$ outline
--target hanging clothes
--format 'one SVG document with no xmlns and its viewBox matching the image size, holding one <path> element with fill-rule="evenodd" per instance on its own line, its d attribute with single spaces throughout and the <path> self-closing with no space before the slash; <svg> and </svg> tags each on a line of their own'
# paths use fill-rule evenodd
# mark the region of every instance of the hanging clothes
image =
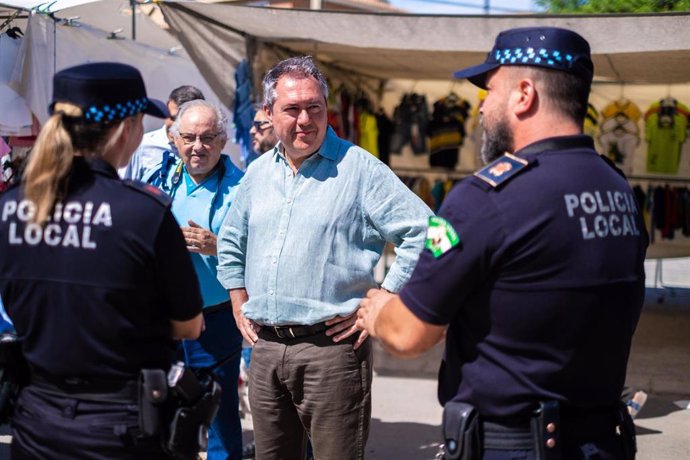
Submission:
<svg viewBox="0 0 690 460">
<path fill-rule="evenodd" d="M 383 109 L 379 109 L 376 115 L 377 126 L 378 130 L 378 138 L 377 142 L 378 144 L 379 158 L 384 164 L 388 165 L 390 164 L 391 140 L 394 130 L 394 123 L 385 113 Z"/>
<path fill-rule="evenodd" d="M 690 108 L 671 97 L 667 97 L 652 104 L 645 114 L 645 138 L 648 143 L 647 162 L 647 172 L 677 174 L 680 163 L 680 158 L 682 146 L 687 137 L 688 119 L 690 115 Z"/>
<path fill-rule="evenodd" d="M 588 109 L 584 121 L 583 130 L 584 134 L 588 135 L 593 138 L 595 138 L 597 134 L 598 130 L 599 117 L 599 113 L 592 103 L 588 103 Z"/>
<path fill-rule="evenodd" d="M 454 93 L 436 101 L 433 106 L 432 118 L 428 125 L 429 145 L 430 154 L 429 163 L 431 167 L 442 167 L 454 170 L 459 160 L 459 149 L 463 145 L 466 135 L 465 125 L 471 110 L 471 104 Z"/>
<path fill-rule="evenodd" d="M 400 153 L 405 145 L 410 145 L 414 154 L 418 155 L 425 154 L 427 150 L 426 132 L 429 121 L 429 112 L 426 97 L 423 95 L 415 93 L 404 94 L 399 105 L 395 108 L 393 118 L 395 126 L 395 130 L 391 142 L 391 151 L 394 153 Z"/>
<path fill-rule="evenodd" d="M 235 127 L 235 133 L 234 142 L 240 146 L 240 159 L 244 170 L 258 155 L 252 149 L 252 140 L 250 132 L 254 117 L 256 113 L 253 106 L 253 88 L 251 74 L 251 67 L 247 59 L 243 59 L 237 67 L 235 73 L 236 89 L 234 101 L 233 116 L 233 120 Z"/>
<path fill-rule="evenodd" d="M 601 110 L 601 122 L 599 126 L 599 142 L 603 150 L 602 154 L 606 155 L 610 159 L 627 175 L 633 174 L 634 153 L 640 142 L 640 131 L 638 125 L 641 115 L 640 109 L 632 102 L 627 99 L 620 99 L 609 104 Z"/>
</svg>

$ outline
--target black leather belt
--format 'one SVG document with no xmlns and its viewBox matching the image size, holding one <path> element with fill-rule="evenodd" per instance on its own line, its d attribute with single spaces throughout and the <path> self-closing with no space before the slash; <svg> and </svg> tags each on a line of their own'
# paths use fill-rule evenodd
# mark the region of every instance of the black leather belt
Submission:
<svg viewBox="0 0 690 460">
<path fill-rule="evenodd" d="M 315 335 L 324 331 L 327 329 L 325 322 L 321 322 L 313 325 L 302 325 L 280 326 L 262 326 L 262 329 L 282 339 L 292 339 Z"/>
<path fill-rule="evenodd" d="M 30 386 L 46 393 L 81 400 L 101 402 L 108 402 L 128 404 L 138 404 L 139 386 L 139 382 L 135 380 L 81 379 L 77 378 L 61 379 L 49 379 L 32 372 L 30 379 Z"/>
</svg>

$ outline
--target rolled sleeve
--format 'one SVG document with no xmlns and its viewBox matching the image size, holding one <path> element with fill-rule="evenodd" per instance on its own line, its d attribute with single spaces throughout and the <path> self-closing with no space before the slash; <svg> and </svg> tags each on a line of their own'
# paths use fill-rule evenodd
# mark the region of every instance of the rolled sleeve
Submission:
<svg viewBox="0 0 690 460">
<path fill-rule="evenodd" d="M 218 235 L 217 250 L 218 259 L 217 276 L 219 281 L 224 288 L 228 290 L 245 287 L 245 274 L 248 228 L 248 217 L 249 213 L 247 181 L 243 181 L 221 227 Z"/>
<path fill-rule="evenodd" d="M 393 292 L 398 292 L 404 283 L 410 278 L 420 254 L 423 248 L 429 216 L 434 215 L 429 207 L 416 195 L 385 165 L 381 164 L 373 170 L 366 189 L 364 209 L 371 223 L 385 240 L 395 245 L 396 257 L 382 284 L 383 288 Z"/>
</svg>

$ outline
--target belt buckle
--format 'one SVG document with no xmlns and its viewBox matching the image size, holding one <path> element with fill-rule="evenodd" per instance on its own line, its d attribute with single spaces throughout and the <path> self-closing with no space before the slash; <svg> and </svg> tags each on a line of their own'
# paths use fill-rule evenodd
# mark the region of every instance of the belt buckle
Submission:
<svg viewBox="0 0 690 460">
<path fill-rule="evenodd" d="M 277 337 L 282 338 L 286 338 L 286 337 L 281 328 L 277 326 L 272 326 L 273 330 Z"/>
<path fill-rule="evenodd" d="M 292 337 L 292 338 L 296 338 L 295 334 L 292 327 L 289 327 L 287 328 L 289 333 Z"/>
</svg>

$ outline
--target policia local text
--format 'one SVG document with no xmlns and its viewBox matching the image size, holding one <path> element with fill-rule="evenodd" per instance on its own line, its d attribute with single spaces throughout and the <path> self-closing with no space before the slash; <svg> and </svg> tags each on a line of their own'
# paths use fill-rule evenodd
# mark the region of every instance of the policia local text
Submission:
<svg viewBox="0 0 690 460">
<path fill-rule="evenodd" d="M 28 200 L 7 201 L 2 210 L 2 222 L 10 221 L 8 236 L 10 245 L 25 245 L 36 246 L 42 242 L 49 246 L 57 246 L 90 249 L 97 249 L 97 243 L 91 239 L 91 227 L 101 225 L 107 227 L 112 227 L 112 219 L 110 203 L 104 202 L 96 205 L 92 202 L 83 203 L 74 201 L 66 203 L 57 202 L 52 215 L 45 226 L 31 222 L 35 214 L 36 209 L 34 203 Z"/>
</svg>

